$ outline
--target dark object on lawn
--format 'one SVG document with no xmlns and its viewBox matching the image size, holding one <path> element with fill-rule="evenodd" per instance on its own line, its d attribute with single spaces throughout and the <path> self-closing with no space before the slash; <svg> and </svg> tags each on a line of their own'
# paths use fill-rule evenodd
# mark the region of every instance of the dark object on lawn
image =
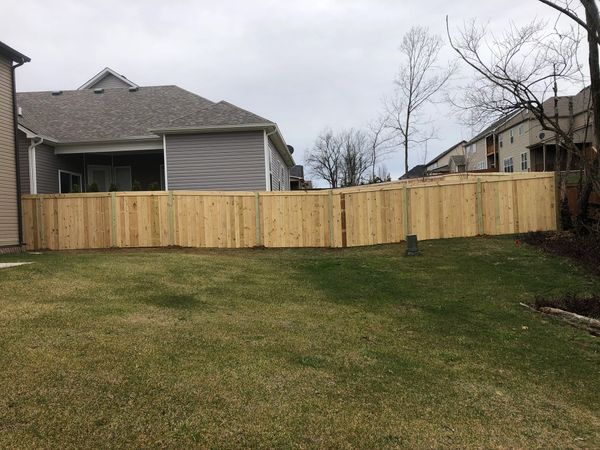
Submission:
<svg viewBox="0 0 600 450">
<path fill-rule="evenodd" d="M 415 256 L 419 254 L 418 247 L 418 243 L 417 236 L 415 235 L 407 235 L 406 238 L 407 248 L 406 255 L 409 256 Z"/>
<path fill-rule="evenodd" d="M 592 295 L 591 297 L 582 298 L 574 294 L 568 294 L 561 298 L 551 299 L 536 297 L 534 304 L 534 308 L 538 310 L 542 308 L 554 308 L 574 313 L 583 316 L 596 319 L 600 319 L 600 296 L 596 295 Z"/>
<path fill-rule="evenodd" d="M 523 241 L 528 244 L 537 246 L 550 253 L 568 257 L 580 263 L 593 273 L 600 275 L 600 234 L 592 233 L 583 236 L 568 232 L 556 233 L 537 232 L 535 233 L 529 233 L 522 236 Z"/>
</svg>

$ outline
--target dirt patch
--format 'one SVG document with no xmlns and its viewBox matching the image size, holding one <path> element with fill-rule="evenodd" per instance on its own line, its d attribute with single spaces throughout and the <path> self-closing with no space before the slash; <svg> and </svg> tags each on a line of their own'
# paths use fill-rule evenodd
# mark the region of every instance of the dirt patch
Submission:
<svg viewBox="0 0 600 450">
<path fill-rule="evenodd" d="M 525 234 L 521 239 L 528 244 L 537 246 L 548 252 L 570 258 L 580 263 L 591 272 L 600 276 L 600 234 L 591 234 L 584 236 L 580 236 L 569 232 L 555 233 L 537 232 Z"/>
<path fill-rule="evenodd" d="M 596 295 L 589 297 L 578 297 L 574 294 L 569 294 L 561 298 L 550 299 L 538 297 L 535 299 L 534 306 L 535 309 L 546 308 L 555 308 L 581 315 L 589 318 L 600 319 L 600 296 Z"/>
</svg>

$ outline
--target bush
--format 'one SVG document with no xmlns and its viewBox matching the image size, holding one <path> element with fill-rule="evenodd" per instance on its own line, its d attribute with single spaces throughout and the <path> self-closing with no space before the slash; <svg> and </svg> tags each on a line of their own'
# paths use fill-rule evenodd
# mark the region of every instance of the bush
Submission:
<svg viewBox="0 0 600 450">
<path fill-rule="evenodd" d="M 151 182 L 153 183 L 149 183 L 148 188 L 149 191 L 156 191 L 160 190 L 160 184 L 156 182 Z"/>
<path fill-rule="evenodd" d="M 81 193 L 81 188 L 79 184 L 73 184 L 71 188 L 71 193 Z"/>
<path fill-rule="evenodd" d="M 580 263 L 593 273 L 600 275 L 600 235 L 596 233 L 591 233 L 583 236 L 568 232 L 554 233 L 537 232 L 527 234 L 522 237 L 523 241 L 531 245 L 537 246 L 548 252 L 570 258 Z"/>
<path fill-rule="evenodd" d="M 138 180 L 134 180 L 132 184 L 132 191 L 142 191 L 142 187 L 141 183 Z"/>
<path fill-rule="evenodd" d="M 113 183 L 111 183 L 111 185 L 109 187 L 109 192 L 114 192 L 119 191 L 119 188 L 117 184 Z"/>
<path fill-rule="evenodd" d="M 97 183 L 95 182 L 94 182 L 90 184 L 87 189 L 87 192 L 99 192 L 99 188 Z"/>
</svg>

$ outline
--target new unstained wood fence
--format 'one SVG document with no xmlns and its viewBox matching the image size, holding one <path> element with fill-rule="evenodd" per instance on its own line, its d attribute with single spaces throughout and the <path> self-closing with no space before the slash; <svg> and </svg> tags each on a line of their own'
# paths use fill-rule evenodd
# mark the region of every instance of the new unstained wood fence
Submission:
<svg viewBox="0 0 600 450">
<path fill-rule="evenodd" d="M 443 177 L 421 181 L 401 182 L 355 188 L 301 192 L 144 192 L 30 195 L 22 197 L 24 237 L 28 249 L 76 249 L 122 247 L 162 247 L 166 246 L 235 248 L 260 246 L 273 247 L 345 247 L 400 242 L 409 234 L 416 234 L 420 240 L 481 235 L 496 235 L 543 230 L 554 230 L 557 226 L 555 176 L 551 173 L 532 173 L 521 175 L 481 174 Z"/>
</svg>

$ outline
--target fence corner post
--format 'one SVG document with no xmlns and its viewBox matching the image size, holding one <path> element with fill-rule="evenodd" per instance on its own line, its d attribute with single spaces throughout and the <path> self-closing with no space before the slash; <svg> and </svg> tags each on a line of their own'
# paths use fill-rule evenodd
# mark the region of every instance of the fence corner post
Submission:
<svg viewBox="0 0 600 450">
<path fill-rule="evenodd" d="M 477 225 L 478 235 L 482 236 L 484 233 L 483 209 L 482 186 L 481 179 L 477 177 L 476 192 L 476 203 Z"/>
<path fill-rule="evenodd" d="M 260 247 L 263 245 L 262 232 L 262 222 L 261 213 L 260 196 L 259 192 L 255 192 L 255 213 L 256 243 L 256 247 Z"/>
<path fill-rule="evenodd" d="M 168 191 L 167 210 L 168 208 L 168 228 L 169 246 L 175 246 L 175 223 L 174 200 L 174 195 L 173 191 Z"/>
<path fill-rule="evenodd" d="M 334 225 L 333 202 L 333 191 L 331 188 L 328 192 L 328 211 L 329 231 L 329 235 L 330 247 L 335 247 L 334 240 Z"/>
<path fill-rule="evenodd" d="M 112 247 L 117 247 L 117 211 L 116 192 L 112 191 L 110 195 L 111 197 L 111 243 Z"/>
</svg>

